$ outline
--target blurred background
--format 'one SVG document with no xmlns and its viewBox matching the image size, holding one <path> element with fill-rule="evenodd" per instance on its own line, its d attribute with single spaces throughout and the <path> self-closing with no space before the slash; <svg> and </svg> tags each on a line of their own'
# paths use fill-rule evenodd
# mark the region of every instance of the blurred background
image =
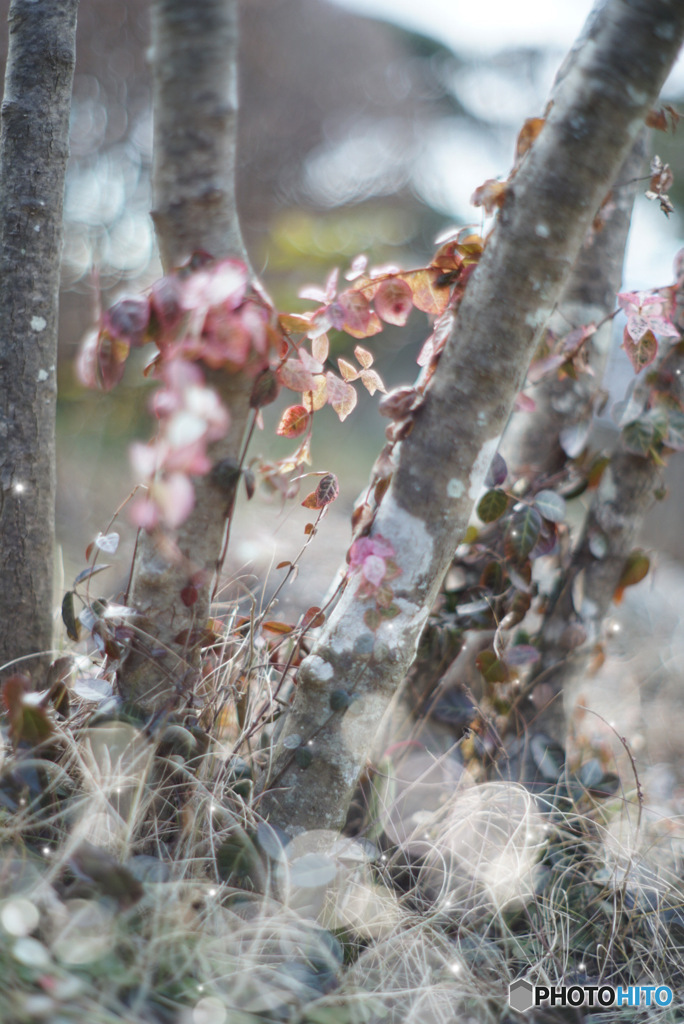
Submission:
<svg viewBox="0 0 684 1024">
<path fill-rule="evenodd" d="M 305 308 L 296 292 L 306 283 L 322 283 L 331 266 L 344 267 L 362 251 L 375 263 L 421 264 L 432 250 L 435 236 L 452 225 L 481 224 L 480 212 L 468 203 L 473 190 L 488 177 L 506 177 L 511 165 L 515 137 L 524 118 L 541 114 L 556 70 L 592 5 L 586 0 L 521 0 L 516 5 L 492 0 L 485 6 L 454 0 L 242 0 L 241 97 L 238 190 L 243 229 L 254 264 L 281 309 Z M 58 526 L 64 587 L 83 566 L 85 548 L 133 486 L 126 449 L 133 438 L 147 438 L 152 428 L 146 409 L 148 383 L 132 367 L 119 387 L 109 395 L 87 393 L 76 380 L 73 363 L 79 342 L 96 317 L 97 304 L 148 287 L 160 273 L 150 216 L 151 113 L 149 66 L 149 0 L 81 0 L 67 193 L 60 345 L 59 462 Z M 357 412 L 340 427 L 330 407 L 320 412 L 313 447 L 314 468 L 337 473 L 342 493 L 326 522 L 309 573 L 305 561 L 293 604 L 318 603 L 348 544 L 348 513 L 382 441 L 384 426 L 372 398 L 362 393 Z M 286 510 L 255 497 L 248 514 L 239 510 L 230 569 L 263 580 L 270 564 L 296 553 L 310 515 L 297 504 Z M 626 286 L 641 288 L 670 283 L 672 258 L 683 242 L 680 213 L 667 220 L 652 202 L 638 198 L 627 262 Z M 415 378 L 415 355 L 428 330 L 424 316 L 414 311 L 406 329 L 388 328 L 372 342 L 377 367 L 389 387 Z M 678 137 L 658 134 L 651 149 L 675 167 L 674 205 L 684 205 L 684 159 Z M 253 442 L 252 453 L 285 454 L 293 444 L 271 436 L 280 409 L 271 409 L 266 431 Z M 684 555 L 680 529 L 662 522 L 657 532 L 669 554 Z M 133 532 L 123 515 L 118 523 L 124 539 L 116 562 L 124 580 Z M 665 91 L 674 103 L 684 92 L 684 67 L 679 64 Z M 611 373 L 627 380 L 626 359 L 618 350 Z M 7 0 L 2 0 L 1 47 L 5 52 Z M 339 338 L 334 356 L 354 348 L 350 339 Z M 672 515 L 664 505 L 657 516 Z"/>
</svg>

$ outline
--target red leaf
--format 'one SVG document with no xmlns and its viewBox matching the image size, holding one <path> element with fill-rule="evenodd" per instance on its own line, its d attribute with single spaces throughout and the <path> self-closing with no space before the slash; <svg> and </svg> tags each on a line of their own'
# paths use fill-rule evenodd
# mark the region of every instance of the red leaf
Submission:
<svg viewBox="0 0 684 1024">
<path fill-rule="evenodd" d="M 303 405 L 295 405 L 289 407 L 284 411 L 276 431 L 278 436 L 290 438 L 296 438 L 302 434 L 307 430 L 310 420 L 310 414 Z"/>
<path fill-rule="evenodd" d="M 658 344 L 655 336 L 651 330 L 646 330 L 636 342 L 626 326 L 623 336 L 623 346 L 636 374 L 655 361 L 658 350 Z"/>
<path fill-rule="evenodd" d="M 321 479 L 315 491 L 310 493 L 301 504 L 306 508 L 315 510 L 319 510 L 331 503 L 336 499 L 339 493 L 339 486 L 337 478 L 334 474 L 329 473 L 324 475 Z"/>
<path fill-rule="evenodd" d="M 413 304 L 413 298 L 411 289 L 407 283 L 399 278 L 393 278 L 382 283 L 375 294 L 375 307 L 378 314 L 385 322 L 399 326 L 405 325 L 410 314 Z"/>
<path fill-rule="evenodd" d="M 315 493 L 319 503 L 317 507 L 322 508 L 334 501 L 339 496 L 339 484 L 336 476 L 331 473 L 327 473 L 321 479 Z"/>
<path fill-rule="evenodd" d="M 189 584 L 181 590 L 180 595 L 183 604 L 187 607 L 191 607 L 197 602 L 199 595 L 197 587 L 191 584 Z"/>
<path fill-rule="evenodd" d="M 304 614 L 301 623 L 302 629 L 319 628 L 325 623 L 325 617 L 320 608 L 316 606 L 311 606 Z"/>
</svg>

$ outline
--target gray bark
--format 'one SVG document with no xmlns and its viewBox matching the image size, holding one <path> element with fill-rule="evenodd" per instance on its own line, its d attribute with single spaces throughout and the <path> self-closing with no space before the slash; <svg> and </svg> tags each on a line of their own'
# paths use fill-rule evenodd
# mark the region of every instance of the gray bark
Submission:
<svg viewBox="0 0 684 1024">
<path fill-rule="evenodd" d="M 249 265 L 237 217 L 235 190 L 238 13 L 237 0 L 155 0 L 152 10 L 154 110 L 153 218 L 165 270 L 183 263 L 193 252 L 202 250 L 217 258 L 232 256 Z M 235 480 L 212 473 L 195 479 L 195 507 L 174 538 L 181 556 L 179 560 L 161 532 L 141 533 L 134 566 L 129 602 L 139 610 L 138 638 L 118 673 L 121 696 L 147 710 L 158 710 L 173 703 L 181 693 L 192 689 L 199 666 L 199 645 L 190 634 L 204 626 L 209 614 L 212 585 L 225 531 L 226 514 L 233 501 Z M 231 428 L 226 438 L 210 447 L 209 454 L 215 464 L 229 459 L 236 465 L 247 423 L 252 382 L 242 373 L 206 374 L 231 413 Z M 202 577 L 198 600 L 188 608 L 180 595 L 191 579 Z"/>
<path fill-rule="evenodd" d="M 276 748 L 270 770 L 261 782 L 261 810 L 292 832 L 308 828 L 339 828 L 377 728 L 416 651 L 416 645 L 445 572 L 462 535 L 541 332 L 554 308 L 595 212 L 628 153 L 676 55 L 684 32 L 684 6 L 657 0 L 611 0 L 593 17 L 590 32 L 562 83 L 545 126 L 512 183 L 498 223 L 466 291 L 449 341 L 407 438 L 396 447 L 393 480 L 376 513 L 370 534 L 390 539 L 402 574 L 392 583 L 400 615 L 370 632 L 363 619 L 369 604 L 359 592 L 358 574 L 354 575 L 299 672 L 295 698 Z M 331 692 L 342 688 L 355 698 L 345 710 L 331 711 Z M 298 740 L 305 757 L 290 748 Z"/>
<path fill-rule="evenodd" d="M 9 45 L 1 116 L 0 157 L 0 558 L 4 578 L 0 590 L 0 666 L 18 658 L 49 653 L 52 647 L 55 468 L 55 430 L 58 297 L 62 244 L 62 219 L 65 177 L 69 150 L 69 116 L 74 65 L 77 0 L 57 0 L 51 3 L 12 0 L 9 13 Z M 29 661 L 24 666 L 33 669 L 37 663 Z"/>
</svg>

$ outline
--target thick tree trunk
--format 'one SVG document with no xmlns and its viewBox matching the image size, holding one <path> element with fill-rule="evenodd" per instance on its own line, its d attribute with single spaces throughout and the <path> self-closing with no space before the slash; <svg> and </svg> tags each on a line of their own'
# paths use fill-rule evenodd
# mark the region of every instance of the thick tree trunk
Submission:
<svg viewBox="0 0 684 1024">
<path fill-rule="evenodd" d="M 153 217 L 165 270 L 178 266 L 198 250 L 215 257 L 234 257 L 249 265 L 240 230 L 235 197 L 235 170 L 237 127 L 237 70 L 238 0 L 155 0 L 153 7 L 154 157 L 153 175 L 154 203 Z M 158 533 L 141 533 L 134 567 L 130 601 L 140 612 L 138 640 L 123 665 L 118 680 L 123 697 L 150 711 L 168 706 L 196 681 L 200 647 L 191 634 L 205 625 L 209 613 L 212 584 L 223 541 L 227 510 L 233 501 L 236 475 L 212 473 L 194 480 L 196 505 L 175 536 L 177 549 Z M 229 436 L 209 448 L 213 463 L 237 464 L 247 421 L 252 382 L 244 374 L 221 372 L 209 378 L 231 413 Z M 191 580 L 198 587 L 198 600 L 188 608 L 180 595 Z"/>
<path fill-rule="evenodd" d="M 396 688 L 413 659 L 420 633 L 468 519 L 541 332 L 555 305 L 598 206 L 627 155 L 677 53 L 684 31 L 684 7 L 659 0 L 611 0 L 592 18 L 589 33 L 558 90 L 548 120 L 511 185 L 497 225 L 463 298 L 451 337 L 407 438 L 397 448 L 392 482 L 379 507 L 370 534 L 392 543 L 401 574 L 392 583 L 399 614 L 371 632 L 363 617 L 370 606 L 355 572 L 312 652 L 299 670 L 296 697 L 278 742 L 269 773 L 262 781 L 262 810 L 292 832 L 308 828 L 339 828 L 374 736 Z M 341 689 L 353 699 L 344 701 L 330 696 Z"/>
<path fill-rule="evenodd" d="M 0 154 L 0 561 L 3 579 L 0 589 L 0 666 L 33 655 L 48 655 L 52 647 L 55 473 L 55 431 L 58 298 L 62 243 L 62 220 L 65 178 L 69 149 L 69 117 L 74 66 L 77 0 L 56 0 L 50 3 L 12 0 L 9 15 L 9 46 L 1 117 Z M 33 669 L 37 662 L 27 661 L 23 667 Z"/>
</svg>

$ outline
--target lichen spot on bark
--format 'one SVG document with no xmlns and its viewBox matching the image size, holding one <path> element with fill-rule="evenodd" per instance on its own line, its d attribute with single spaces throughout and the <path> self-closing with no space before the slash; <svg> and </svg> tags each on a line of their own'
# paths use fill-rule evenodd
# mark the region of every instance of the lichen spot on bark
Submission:
<svg viewBox="0 0 684 1024">
<path fill-rule="evenodd" d="M 423 519 L 412 515 L 399 505 L 390 490 L 383 498 L 376 521 L 376 532 L 385 537 L 391 537 L 396 554 L 396 561 L 401 571 L 401 575 L 397 580 L 396 586 L 402 590 L 407 591 L 421 584 L 430 575 L 434 543 Z"/>
<path fill-rule="evenodd" d="M 536 224 L 534 231 L 536 235 L 541 238 L 548 238 L 550 235 L 550 229 L 548 225 L 542 222 Z"/>
<path fill-rule="evenodd" d="M 45 330 L 47 323 L 46 319 L 41 316 L 33 316 L 30 323 L 31 329 L 35 332 L 39 333 Z"/>
<path fill-rule="evenodd" d="M 447 497 L 453 500 L 459 499 L 465 492 L 465 485 L 461 479 L 453 478 L 448 481 L 446 490 L 447 492 Z"/>
<path fill-rule="evenodd" d="M 301 678 L 307 685 L 318 686 L 322 686 L 333 678 L 334 674 L 333 666 L 318 655 L 311 655 L 305 659 L 300 668 L 299 673 Z"/>
</svg>

